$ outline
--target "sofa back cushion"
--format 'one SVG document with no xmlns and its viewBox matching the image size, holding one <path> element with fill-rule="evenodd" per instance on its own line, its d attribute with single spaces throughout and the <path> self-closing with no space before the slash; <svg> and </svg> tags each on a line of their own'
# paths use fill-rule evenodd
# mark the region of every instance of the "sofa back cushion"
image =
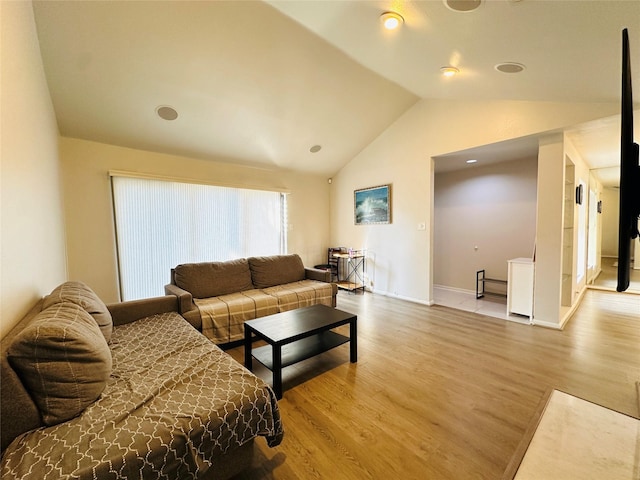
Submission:
<svg viewBox="0 0 640 480">
<path fill-rule="evenodd" d="M 109 342 L 111 338 L 113 325 L 111 314 L 102 300 L 85 284 L 79 281 L 68 281 L 55 288 L 49 295 L 45 297 L 43 304 L 43 311 L 53 305 L 66 302 L 72 303 L 82 307 L 85 311 L 91 315 L 99 327 L 106 341 Z"/>
<path fill-rule="evenodd" d="M 68 420 L 78 415 L 98 398 L 104 389 L 111 373 L 112 363 L 111 352 L 104 337 L 94 319 L 81 307 L 73 303 L 57 303 L 42 311 L 19 333 L 14 337 L 7 351 L 8 361 L 18 374 L 40 411 L 44 424 L 51 426 Z"/>
<path fill-rule="evenodd" d="M 207 298 L 254 289 L 247 259 L 244 258 L 225 262 L 209 262 L 182 264 L 175 267 L 174 272 L 175 285 L 191 293 L 194 298 Z"/>
<path fill-rule="evenodd" d="M 252 281 L 254 286 L 259 289 L 299 281 L 305 279 L 305 269 L 301 258 L 295 253 L 290 255 L 281 255 L 262 257 L 252 257 L 248 259 L 251 272 Z"/>
</svg>

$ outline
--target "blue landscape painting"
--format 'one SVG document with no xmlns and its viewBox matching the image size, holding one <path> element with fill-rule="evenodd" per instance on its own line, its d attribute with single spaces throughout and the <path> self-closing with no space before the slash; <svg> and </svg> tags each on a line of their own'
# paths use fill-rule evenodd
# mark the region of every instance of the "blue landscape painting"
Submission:
<svg viewBox="0 0 640 480">
<path fill-rule="evenodd" d="M 390 218 L 389 185 L 376 187 L 355 191 L 355 224 L 361 224 L 384 223 L 390 223 Z"/>
</svg>

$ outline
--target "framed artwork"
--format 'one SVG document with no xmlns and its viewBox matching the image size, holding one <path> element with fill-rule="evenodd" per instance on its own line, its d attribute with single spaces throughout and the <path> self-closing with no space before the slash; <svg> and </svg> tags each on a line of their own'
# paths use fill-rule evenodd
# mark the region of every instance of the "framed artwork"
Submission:
<svg viewBox="0 0 640 480">
<path fill-rule="evenodd" d="M 390 189 L 391 185 L 383 185 L 354 191 L 354 220 L 356 225 L 373 224 L 387 224 L 391 223 L 391 204 Z"/>
</svg>

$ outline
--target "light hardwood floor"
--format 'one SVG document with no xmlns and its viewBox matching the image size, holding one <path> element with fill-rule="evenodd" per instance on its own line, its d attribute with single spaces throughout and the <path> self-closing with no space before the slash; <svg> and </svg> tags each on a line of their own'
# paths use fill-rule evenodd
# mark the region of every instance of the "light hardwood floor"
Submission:
<svg viewBox="0 0 640 480">
<path fill-rule="evenodd" d="M 338 297 L 338 308 L 358 314 L 359 363 L 350 365 L 348 344 L 283 371 L 284 397 L 279 403 L 285 430 L 283 444 L 270 450 L 260 438 L 252 468 L 235 479 L 500 479 L 548 388 L 555 388 L 632 416 L 639 417 L 636 381 L 640 381 L 640 296 L 590 290 L 564 331 L 528 326 L 440 306 L 429 307 L 373 294 L 351 295 L 341 292 Z M 243 348 L 229 350 L 237 360 L 243 361 Z M 257 369 L 256 373 L 270 381 L 269 371 Z"/>
</svg>

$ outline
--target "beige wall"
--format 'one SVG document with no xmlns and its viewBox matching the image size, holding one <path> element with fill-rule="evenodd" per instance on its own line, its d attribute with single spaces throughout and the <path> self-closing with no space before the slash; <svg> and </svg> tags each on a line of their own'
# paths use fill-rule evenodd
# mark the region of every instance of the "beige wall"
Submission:
<svg viewBox="0 0 640 480">
<path fill-rule="evenodd" d="M 39 298 L 48 293 L 59 283 L 66 279 L 66 267 L 63 211 L 57 148 L 58 130 L 41 62 L 31 2 L 4 2 L 0 3 L 1 31 L 1 142 L 1 278 L 0 293 L 1 312 L 0 337 L 4 335 L 33 305 Z"/>
<path fill-rule="evenodd" d="M 575 167 L 575 186 L 583 184 L 583 202 L 580 206 L 574 203 L 575 212 L 574 217 L 574 234 L 573 285 L 574 293 L 577 295 L 585 288 L 587 279 L 588 240 L 589 197 L 590 173 L 590 167 L 584 160 L 577 150 L 569 137 L 566 134 L 563 139 L 565 155 L 570 158 Z M 580 229 L 579 221 L 580 211 L 584 217 L 585 221 Z M 577 275 L 578 271 L 583 271 L 583 276 L 579 279 Z M 579 244 L 582 240 L 583 248 L 580 253 Z"/>
<path fill-rule="evenodd" d="M 619 211 L 619 189 L 610 188 L 603 188 L 602 197 L 602 255 L 609 257 L 617 257 L 618 253 L 618 233 Z"/>
<path fill-rule="evenodd" d="M 422 100 L 409 110 L 340 171 L 334 178 L 332 189 L 331 220 L 332 244 L 367 248 L 370 254 L 367 265 L 374 291 L 425 303 L 432 303 L 432 250 L 430 225 L 432 221 L 432 165 L 431 157 L 509 139 L 548 131 L 615 114 L 620 107 L 616 104 L 573 104 L 540 102 L 490 101 L 482 102 Z M 393 220 L 392 225 L 355 226 L 353 222 L 353 189 L 393 183 Z M 428 230 L 417 230 L 417 224 L 425 222 Z"/>
<path fill-rule="evenodd" d="M 536 236 L 536 252 L 535 269 L 533 322 L 537 324 L 557 328 L 560 324 L 560 307 L 562 290 L 563 218 L 564 186 L 565 178 L 564 149 L 561 135 L 555 135 L 541 140 L 539 147 L 538 162 L 538 202 Z"/>
<path fill-rule="evenodd" d="M 90 285 L 105 302 L 119 301 L 115 239 L 112 211 L 109 170 L 119 170 L 191 180 L 220 185 L 252 188 L 277 189 L 289 191 L 289 252 L 300 254 L 307 267 L 326 262 L 326 249 L 329 243 L 329 187 L 326 178 L 283 171 L 237 166 L 228 163 L 207 161 L 126 148 L 70 138 L 62 138 L 60 147 L 63 172 L 69 258 L 69 278 L 83 281 Z"/>
<path fill-rule="evenodd" d="M 434 204 L 434 284 L 452 288 L 475 292 L 476 271 L 485 269 L 487 277 L 507 280 L 507 260 L 520 257 L 532 257 L 535 240 L 536 218 L 536 205 L 537 157 L 481 166 L 471 167 L 462 170 L 442 173 L 435 176 Z"/>
</svg>

